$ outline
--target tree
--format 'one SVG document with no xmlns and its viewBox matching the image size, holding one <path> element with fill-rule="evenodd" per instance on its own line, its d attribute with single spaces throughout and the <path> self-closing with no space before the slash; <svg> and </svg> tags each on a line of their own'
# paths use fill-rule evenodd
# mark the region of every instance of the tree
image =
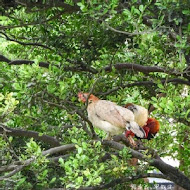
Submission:
<svg viewBox="0 0 190 190">
<path fill-rule="evenodd" d="M 188 92 L 190 84 L 190 23 L 190 6 L 187 0 L 147 1 L 139 0 L 124 1 L 114 0 L 102 2 L 98 1 L 81 1 L 77 0 L 69 1 L 1 1 L 0 32 L 1 50 L 0 63 L 0 133 L 1 158 L 0 173 L 1 171 L 0 186 L 6 188 L 22 189 L 63 188 L 72 189 L 76 188 L 81 189 L 122 189 L 133 184 L 145 185 L 142 178 L 151 177 L 157 177 L 171 180 L 176 184 L 186 189 L 190 189 L 190 158 L 189 130 L 190 122 L 190 97 Z M 86 108 L 78 102 L 77 95 L 78 91 L 90 92 L 103 99 L 113 101 L 120 105 L 132 102 L 150 109 L 152 117 L 156 117 L 161 122 L 161 130 L 157 136 L 149 142 L 144 139 L 142 145 L 135 149 L 129 146 L 127 139 L 122 134 L 116 137 L 111 141 L 104 141 L 105 133 L 93 127 L 87 117 Z M 160 157 L 170 156 L 180 161 L 180 168 L 175 168 L 163 162 Z M 138 167 L 133 167 L 129 163 L 132 156 L 141 160 Z M 161 174 L 149 173 L 155 168 L 162 172 Z"/>
</svg>

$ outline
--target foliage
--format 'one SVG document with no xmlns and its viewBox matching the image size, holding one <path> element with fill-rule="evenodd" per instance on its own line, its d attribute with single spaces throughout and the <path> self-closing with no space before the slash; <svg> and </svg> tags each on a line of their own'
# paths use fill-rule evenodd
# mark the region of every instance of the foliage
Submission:
<svg viewBox="0 0 190 190">
<path fill-rule="evenodd" d="M 78 91 L 91 92 L 100 98 L 109 100 L 121 105 L 131 102 L 141 105 L 147 108 L 152 104 L 155 109 L 150 115 L 157 118 L 161 124 L 161 129 L 158 135 L 149 142 L 143 139 L 143 146 L 154 149 L 162 157 L 169 156 L 180 161 L 179 169 L 190 178 L 190 137 L 189 133 L 190 115 L 190 98 L 189 94 L 190 78 L 190 23 L 189 3 L 185 0 L 180 1 L 174 0 L 158 1 L 139 1 L 135 0 L 125 1 L 114 0 L 101 2 L 96 0 L 88 1 L 72 0 L 65 3 L 56 1 L 53 7 L 49 1 L 29 1 L 19 4 L 15 1 L 9 4 L 4 3 L 0 20 L 0 110 L 0 143 L 1 167 L 17 162 L 23 163 L 30 158 L 35 158 L 28 165 L 5 180 L 0 180 L 0 188 L 25 189 L 58 188 L 62 187 L 71 188 L 79 188 L 85 186 L 95 186 L 109 183 L 116 179 L 133 176 L 143 173 L 147 173 L 154 168 L 142 160 L 137 168 L 132 166 L 128 163 L 131 158 L 130 149 L 124 149 L 119 152 L 112 148 L 104 146 L 98 141 L 92 141 L 93 132 L 90 125 L 85 119 L 87 115 L 85 108 L 77 99 Z M 64 154 L 60 152 L 53 155 L 43 155 L 43 151 L 48 149 L 53 145 L 38 139 L 44 136 L 54 137 L 59 141 L 60 145 L 75 144 L 76 150 L 68 151 Z M 38 132 L 39 138 L 27 138 L 8 131 L 7 127 L 14 130 L 19 129 Z M 113 189 L 122 189 L 132 183 L 143 184 L 143 181 L 124 182 L 114 185 Z M 105 132 L 95 129 L 96 134 L 101 138 L 105 138 Z M 1 177 L 9 173 L 9 171 L 1 172 Z"/>
</svg>

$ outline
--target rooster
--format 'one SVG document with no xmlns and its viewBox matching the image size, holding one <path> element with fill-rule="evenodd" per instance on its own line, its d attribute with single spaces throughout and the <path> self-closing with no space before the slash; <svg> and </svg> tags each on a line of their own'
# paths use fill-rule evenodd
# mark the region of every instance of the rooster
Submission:
<svg viewBox="0 0 190 190">
<path fill-rule="evenodd" d="M 159 121 L 154 118 L 148 118 L 148 110 L 141 106 L 130 103 L 129 103 L 124 106 L 124 107 L 130 110 L 134 113 L 135 117 L 135 121 L 143 128 L 146 134 L 144 138 L 149 140 L 154 137 L 157 133 L 159 131 L 160 127 Z M 126 137 L 132 136 L 133 137 L 136 135 L 131 131 L 126 131 L 125 136 L 126 134 Z M 136 137 L 138 138 L 137 135 Z"/>
<path fill-rule="evenodd" d="M 78 95 L 79 100 L 83 102 L 84 103 L 88 101 L 87 111 L 88 113 L 88 119 L 90 120 L 94 127 L 96 127 L 106 132 L 107 134 L 106 140 L 111 139 L 112 136 L 119 134 L 125 131 L 125 129 L 129 130 L 134 133 L 137 137 L 141 138 L 145 138 L 145 131 L 134 121 L 135 117 L 133 113 L 133 112 L 128 109 L 122 107 L 110 101 L 102 100 L 92 94 L 79 92 Z"/>
</svg>

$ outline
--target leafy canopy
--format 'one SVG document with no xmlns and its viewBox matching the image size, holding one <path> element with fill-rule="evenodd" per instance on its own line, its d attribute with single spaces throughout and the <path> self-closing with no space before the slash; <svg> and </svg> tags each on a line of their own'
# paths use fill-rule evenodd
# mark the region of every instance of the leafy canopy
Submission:
<svg viewBox="0 0 190 190">
<path fill-rule="evenodd" d="M 78 188 L 86 186 L 105 187 L 97 185 L 111 184 L 114 189 L 122 189 L 132 183 L 144 185 L 143 180 L 132 181 L 130 176 L 142 176 L 155 169 L 149 161 L 156 157 L 149 152 L 151 147 L 161 157 L 169 156 L 180 161 L 179 168 L 188 178 L 190 173 L 190 145 L 189 141 L 190 105 L 189 87 L 190 83 L 190 10 L 190 6 L 187 0 L 143 1 L 132 0 L 128 1 L 113 0 L 109 1 L 81 1 L 77 0 L 61 1 L 54 1 L 54 5 L 47 1 L 21 1 L 2 2 L 0 21 L 0 130 L 1 163 L 0 168 L 1 173 L 0 182 L 0 187 L 19 189 L 26 189 L 57 188 L 61 187 L 72 188 Z M 143 139 L 143 146 L 149 148 L 142 152 L 147 160 L 140 162 L 138 167 L 130 165 L 131 155 L 131 150 L 127 147 L 119 151 L 96 140 L 92 140 L 97 135 L 101 138 L 105 138 L 106 134 L 102 131 L 93 128 L 87 118 L 86 108 L 77 99 L 78 91 L 90 92 L 102 99 L 113 101 L 119 105 L 123 105 L 130 102 L 149 108 L 153 107 L 150 116 L 156 118 L 160 121 L 161 127 L 159 134 L 149 142 Z M 72 147 L 66 151 L 46 154 L 45 150 L 61 145 L 68 145 Z M 4 168 L 9 165 L 10 169 L 14 162 L 18 171 L 7 177 L 15 168 L 8 170 Z M 173 181 L 185 187 L 185 183 Z M 165 172 L 163 177 L 171 179 Z M 117 183 L 116 179 L 121 179 Z"/>
</svg>

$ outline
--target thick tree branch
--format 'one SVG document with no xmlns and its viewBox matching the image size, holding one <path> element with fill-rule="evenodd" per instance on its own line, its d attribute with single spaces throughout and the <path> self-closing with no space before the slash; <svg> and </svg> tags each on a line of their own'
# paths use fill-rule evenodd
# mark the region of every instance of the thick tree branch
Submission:
<svg viewBox="0 0 190 190">
<path fill-rule="evenodd" d="M 116 70 L 130 70 L 137 71 L 147 74 L 154 72 L 160 72 L 164 73 L 171 74 L 178 76 L 181 76 L 181 73 L 177 71 L 173 70 L 167 70 L 167 69 L 155 66 L 148 66 L 142 65 L 131 63 L 119 63 L 112 65 L 112 68 L 111 66 L 107 66 L 103 68 L 105 69 L 103 70 L 111 72 L 113 68 L 113 66 Z"/>
<path fill-rule="evenodd" d="M 148 155 L 149 153 L 151 154 L 153 158 L 160 159 L 161 159 L 160 157 L 154 149 L 148 147 L 144 147 L 142 143 L 138 143 L 138 146 L 136 147 L 132 146 L 128 139 L 129 138 L 126 138 L 124 134 L 119 134 L 121 135 L 117 135 L 113 137 L 113 139 L 115 142 L 119 142 L 122 141 L 126 146 L 138 151 L 141 150 L 148 150 Z"/>
<path fill-rule="evenodd" d="M 55 162 L 56 163 L 57 161 L 58 163 L 60 158 L 65 159 L 69 158 L 70 156 L 69 152 L 68 154 L 58 156 L 54 157 L 52 157 L 46 158 L 51 162 Z M 72 152 L 75 153 L 75 151 Z"/>
<path fill-rule="evenodd" d="M 145 74 L 153 73 L 155 72 L 159 72 L 181 77 L 182 76 L 185 78 L 189 79 L 189 76 L 185 75 L 188 73 L 184 72 L 183 73 L 173 70 L 171 70 L 155 66 L 148 66 L 130 63 L 116 63 L 118 64 L 110 65 L 109 65 L 101 69 L 102 70 L 106 70 L 104 71 L 110 72 L 113 70 L 113 66 L 116 70 L 131 70 L 141 72 Z M 67 71 L 87 71 L 91 73 L 95 74 L 99 73 L 99 71 L 95 69 L 81 63 L 76 67 L 65 67 L 64 70 Z M 8 63 L 11 65 L 31 64 L 35 63 L 33 62 L 35 61 L 27 60 L 14 60 L 12 61 L 2 55 L 0 55 L 0 61 L 3 61 Z M 177 83 L 190 85 L 190 82 L 188 81 L 183 80 L 183 79 L 176 78 L 174 79 L 167 80 L 170 82 L 175 82 Z M 48 68 L 50 64 L 45 62 L 41 62 L 40 61 L 39 66 L 43 67 Z M 146 82 L 151 84 L 154 82 Z"/>
<path fill-rule="evenodd" d="M 34 139 L 42 141 L 49 144 L 53 147 L 58 146 L 60 146 L 60 142 L 55 138 L 47 135 L 39 135 L 39 133 L 34 131 L 29 131 L 21 129 L 16 129 L 10 128 L 2 124 L 0 124 L 0 134 L 3 133 L 4 130 L 6 130 L 6 135 L 12 136 L 25 137 L 34 138 Z M 2 126 L 4 127 L 1 127 Z"/>
<path fill-rule="evenodd" d="M 39 65 L 40 67 L 49 68 L 50 64 L 45 62 L 39 62 Z"/>
<path fill-rule="evenodd" d="M 114 69 L 113 68 L 119 71 L 122 70 L 131 70 L 135 72 L 141 72 L 145 74 L 153 73 L 157 72 L 161 73 L 165 73 L 171 75 L 182 77 L 183 77 L 189 80 L 189 75 L 187 75 L 188 70 L 187 72 L 186 70 L 183 72 L 176 71 L 173 69 L 167 69 L 155 66 L 148 66 L 131 63 L 117 63 L 113 65 L 109 65 L 101 69 L 101 70 L 105 70 L 106 72 L 110 72 Z M 79 65 L 80 66 L 76 66 L 72 67 L 73 66 L 65 67 L 64 70 L 67 71 L 72 71 L 76 72 L 83 71 L 87 71 L 91 73 L 95 74 L 99 73 L 99 71 L 93 68 L 88 66 L 89 67 L 82 67 Z M 188 81 L 183 82 L 188 84 L 186 85 L 189 85 Z M 180 80 L 182 80 L 183 79 L 178 79 L 178 84 Z"/>
<path fill-rule="evenodd" d="M 42 152 L 42 155 L 45 156 L 54 154 L 58 153 L 62 153 L 62 154 L 68 151 L 71 151 L 75 149 L 75 145 L 73 144 L 66 144 L 68 145 L 64 145 L 48 149 L 48 150 Z"/>
<path fill-rule="evenodd" d="M 44 156 L 48 156 L 58 153 L 64 154 L 68 151 L 71 151 L 75 149 L 75 145 L 73 144 L 66 144 L 68 145 L 64 145 L 48 149 L 48 150 L 42 152 L 43 157 Z M 25 166 L 27 163 L 27 165 L 34 161 L 34 157 L 31 158 L 24 161 L 17 161 L 9 165 L 0 167 L 0 172 L 2 172 L 0 173 L 14 170 L 19 166 Z M 58 160 L 58 157 L 54 157 L 56 158 L 49 158 L 50 161 L 54 161 L 54 159 Z M 67 155 L 61 156 L 59 157 L 63 157 Z"/>
<path fill-rule="evenodd" d="M 148 159 L 146 156 L 139 152 L 132 149 L 130 149 L 132 156 L 141 160 L 143 160 L 147 162 L 151 165 L 155 167 L 161 171 L 164 175 L 166 175 L 168 180 L 172 181 L 178 185 L 186 189 L 190 189 L 190 179 L 183 174 L 182 172 L 168 164 L 167 164 L 160 159 Z M 103 141 L 102 144 L 113 148 L 116 149 L 121 150 L 125 148 L 125 146 L 119 143 L 112 141 Z"/>
<path fill-rule="evenodd" d="M 169 74 L 176 76 L 182 76 L 184 74 L 184 78 L 185 77 L 185 73 L 182 73 L 181 72 L 169 69 L 167 69 L 155 66 L 149 66 L 141 65 L 133 63 L 117 63 L 113 65 L 109 65 L 101 69 L 101 70 L 105 70 L 106 72 L 110 72 L 114 69 L 113 68 L 119 71 L 122 70 L 132 70 L 136 72 L 141 72 L 145 74 L 153 73 L 155 72 L 159 72 Z M 65 67 L 66 72 L 67 71 L 88 71 L 94 74 L 97 74 L 99 71 L 95 69 L 87 69 L 83 67 L 80 67 L 80 64 L 79 66 L 71 67 L 73 66 Z"/>
<path fill-rule="evenodd" d="M 120 89 L 129 88 L 129 87 L 138 86 L 150 86 L 158 84 L 152 81 L 139 81 L 141 82 L 137 82 L 124 84 L 121 86 L 116 87 L 107 91 L 108 92 L 101 92 L 96 94 L 101 95 L 108 95 L 114 92 L 116 92 Z M 178 78 L 172 78 L 170 79 L 163 79 L 160 81 L 162 84 L 167 83 L 182 84 L 184 84 L 190 86 L 190 81 L 188 81 Z"/>
<path fill-rule="evenodd" d="M 23 64 L 30 65 L 36 62 L 29 60 L 12 60 L 12 61 L 3 55 L 0 55 L 0 62 L 5 62 L 9 64 L 10 65 L 22 65 Z M 45 62 L 39 62 L 39 65 L 40 67 L 49 68 L 50 64 Z"/>
<path fill-rule="evenodd" d="M 12 61 L 6 57 L 2 55 L 0 55 L 0 62 L 7 62 L 8 63 Z"/>
<path fill-rule="evenodd" d="M 96 190 L 109 189 L 111 186 L 112 188 L 119 184 L 130 182 L 134 181 L 135 180 L 149 177 L 162 178 L 166 179 L 167 177 L 165 175 L 161 174 L 145 173 L 147 174 L 142 174 L 135 176 L 125 177 L 116 179 L 107 184 L 104 184 L 92 187 L 82 187 L 78 189 L 81 190 Z"/>
<path fill-rule="evenodd" d="M 85 72 L 85 71 L 93 74 L 97 74 L 99 72 L 97 70 L 89 66 L 85 65 L 79 65 L 75 66 L 66 66 L 63 68 L 65 72 L 66 71 L 81 72 L 81 71 L 84 72 Z"/>
<path fill-rule="evenodd" d="M 22 65 L 23 64 L 30 65 L 34 63 L 34 61 L 26 60 L 14 60 L 10 62 L 7 64 L 12 65 Z"/>
<path fill-rule="evenodd" d="M 0 177 L 0 181 L 4 180 L 12 176 L 23 169 L 25 167 L 29 165 L 36 160 L 36 157 L 31 157 L 31 158 L 24 161 L 19 161 L 15 162 L 12 164 L 8 166 L 4 166 L 0 168 L 0 172 L 4 172 L 11 171 L 10 173 L 2 177 Z M 66 144 L 68 145 L 64 145 L 57 147 L 52 148 L 42 152 L 42 155 L 45 156 L 49 156 L 53 154 L 60 153 L 64 154 L 65 152 L 70 151 L 75 149 L 75 145 L 73 144 Z"/>
<path fill-rule="evenodd" d="M 7 168 L 11 168 L 14 170 L 12 171 L 6 175 L 2 177 L 0 177 L 0 181 L 2 181 L 6 179 L 11 177 L 20 171 L 25 167 L 29 165 L 33 162 L 34 162 L 36 158 L 35 157 L 31 157 L 31 158 L 27 160 L 22 164 L 24 165 L 18 165 L 20 166 L 16 165 L 16 167 L 14 164 L 14 167 L 11 167 L 11 166 Z M 2 170 L 0 167 L 0 172 Z"/>
</svg>

